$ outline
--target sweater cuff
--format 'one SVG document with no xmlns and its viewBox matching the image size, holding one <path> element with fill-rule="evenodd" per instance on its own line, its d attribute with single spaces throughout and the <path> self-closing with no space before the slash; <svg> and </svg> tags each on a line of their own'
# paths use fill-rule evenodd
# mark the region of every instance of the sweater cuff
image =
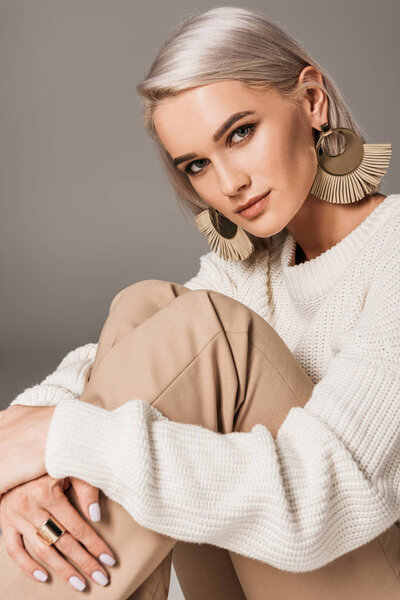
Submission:
<svg viewBox="0 0 400 600">
<path fill-rule="evenodd" d="M 17 396 L 9 405 L 10 406 L 16 405 L 33 406 L 51 406 L 57 404 L 62 400 L 70 398 L 75 398 L 75 395 L 67 389 L 54 385 L 38 384 L 38 385 L 28 388 Z"/>
<path fill-rule="evenodd" d="M 110 480 L 110 466 L 113 449 L 113 440 L 118 439 L 118 423 L 112 411 L 92 405 L 74 398 L 67 398 L 61 403 L 57 404 L 51 419 L 46 441 L 45 458 L 46 470 L 51 477 L 58 479 L 71 476 L 86 480 L 92 485 L 101 488 Z M 88 471 L 92 481 L 87 480 Z"/>
</svg>

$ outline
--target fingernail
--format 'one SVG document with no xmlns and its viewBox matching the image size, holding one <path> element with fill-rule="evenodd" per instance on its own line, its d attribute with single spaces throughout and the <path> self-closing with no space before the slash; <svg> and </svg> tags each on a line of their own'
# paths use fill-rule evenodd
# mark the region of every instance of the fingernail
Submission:
<svg viewBox="0 0 400 600">
<path fill-rule="evenodd" d="M 98 583 L 103 586 L 107 585 L 108 581 L 109 581 L 107 577 L 100 571 L 97 570 L 92 573 L 92 578 Z"/>
<path fill-rule="evenodd" d="M 48 576 L 45 572 L 42 571 L 37 569 L 38 570 L 35 570 L 33 574 L 35 577 L 37 579 L 42 582 L 44 582 L 47 580 Z"/>
<path fill-rule="evenodd" d="M 100 521 L 101 517 L 100 506 L 98 502 L 96 502 L 89 505 L 89 511 L 91 519 L 91 520 L 95 522 Z"/>
<path fill-rule="evenodd" d="M 115 560 L 113 557 L 106 553 L 102 553 L 99 557 L 99 558 L 103 563 L 108 565 L 109 566 L 114 566 L 115 564 Z"/>
<path fill-rule="evenodd" d="M 69 579 L 70 584 L 76 589 L 79 591 L 83 591 L 84 590 L 86 586 L 85 582 L 84 582 L 76 576 L 71 576 Z"/>
</svg>

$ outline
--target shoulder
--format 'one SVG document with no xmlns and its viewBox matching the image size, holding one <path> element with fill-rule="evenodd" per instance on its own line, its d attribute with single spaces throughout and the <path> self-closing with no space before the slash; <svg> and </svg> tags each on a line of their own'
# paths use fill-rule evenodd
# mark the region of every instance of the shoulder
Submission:
<svg viewBox="0 0 400 600">
<path fill-rule="evenodd" d="M 375 266 L 374 270 L 377 275 L 385 273 L 389 273 L 392 269 L 400 267 L 400 195 L 398 195 L 398 206 L 393 206 L 393 210 L 385 224 L 379 230 L 375 240 L 376 255 Z M 400 269 L 398 275 L 400 274 Z"/>
<path fill-rule="evenodd" d="M 381 280 L 386 277 L 390 277 L 390 273 L 398 269 L 397 279 L 400 275 L 400 194 L 391 194 L 385 198 L 383 207 L 381 203 L 369 216 L 366 220 L 358 229 L 360 233 L 357 241 L 361 240 L 364 246 L 354 262 L 354 271 L 358 273 L 358 278 L 364 280 L 363 274 L 366 276 L 366 280 L 371 283 Z"/>
</svg>

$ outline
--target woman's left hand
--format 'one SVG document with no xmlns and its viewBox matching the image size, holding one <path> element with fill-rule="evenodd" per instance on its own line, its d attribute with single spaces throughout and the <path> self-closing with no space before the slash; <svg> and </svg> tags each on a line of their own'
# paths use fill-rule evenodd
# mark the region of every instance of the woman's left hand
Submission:
<svg viewBox="0 0 400 600">
<path fill-rule="evenodd" d="M 46 473 L 45 460 L 45 452 L 47 435 L 51 419 L 56 406 L 33 406 L 13 405 L 0 412 L 0 496 L 16 486 L 36 478 Z"/>
</svg>

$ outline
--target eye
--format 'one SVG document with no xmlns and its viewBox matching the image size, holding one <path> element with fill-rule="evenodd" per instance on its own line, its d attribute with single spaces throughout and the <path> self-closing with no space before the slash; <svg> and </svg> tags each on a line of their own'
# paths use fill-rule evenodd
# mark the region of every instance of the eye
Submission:
<svg viewBox="0 0 400 600">
<path fill-rule="evenodd" d="M 235 130 L 229 137 L 228 139 L 231 141 L 233 137 L 236 133 L 244 130 L 248 130 L 251 131 L 254 126 L 252 125 L 243 125 Z M 240 139 L 245 139 L 250 136 L 247 135 L 243 138 Z M 238 143 L 240 143 L 239 141 Z"/>
<path fill-rule="evenodd" d="M 238 134 L 240 138 L 240 141 L 233 144 L 234 145 L 238 145 L 245 141 L 252 136 L 256 124 L 252 123 L 250 124 L 242 125 L 231 133 L 227 139 L 230 143 L 234 135 Z M 200 170 L 194 171 L 190 168 L 194 165 L 198 166 L 197 163 L 203 163 L 207 161 L 207 159 L 198 159 L 191 162 L 185 167 L 184 172 L 190 176 L 194 176 L 200 173 L 205 169 L 200 164 Z M 237 133 L 244 130 L 248 130 L 249 133 L 243 137 L 242 137 Z"/>
<path fill-rule="evenodd" d="M 207 160 L 205 159 L 199 159 L 197 160 L 192 162 L 187 165 L 184 170 L 185 172 L 186 173 L 190 175 L 195 175 L 203 170 L 204 169 L 200 169 L 200 171 L 192 171 L 191 168 L 192 166 L 197 164 L 198 163 L 203 163 Z"/>
</svg>

